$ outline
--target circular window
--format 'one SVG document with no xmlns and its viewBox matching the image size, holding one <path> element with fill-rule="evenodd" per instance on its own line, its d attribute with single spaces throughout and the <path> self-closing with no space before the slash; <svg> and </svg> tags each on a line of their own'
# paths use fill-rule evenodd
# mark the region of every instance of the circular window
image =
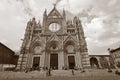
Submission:
<svg viewBox="0 0 120 80">
<path fill-rule="evenodd" d="M 59 31 L 61 27 L 60 24 L 56 23 L 51 23 L 49 26 L 49 30 L 53 32 L 55 32 Z"/>
<path fill-rule="evenodd" d="M 50 48 L 52 50 L 57 50 L 58 48 L 59 47 L 55 44 L 52 44 Z"/>
</svg>

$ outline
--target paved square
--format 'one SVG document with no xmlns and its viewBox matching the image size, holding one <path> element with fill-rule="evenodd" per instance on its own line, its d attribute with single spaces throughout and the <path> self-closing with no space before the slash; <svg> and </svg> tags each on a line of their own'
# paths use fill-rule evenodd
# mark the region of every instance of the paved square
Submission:
<svg viewBox="0 0 120 80">
<path fill-rule="evenodd" d="M 51 72 L 51 76 L 46 76 L 46 71 L 34 71 L 26 73 L 24 72 L 0 72 L 0 80 L 120 80 L 120 76 L 115 74 L 115 73 L 114 69 L 112 73 L 108 73 L 107 70 L 89 70 L 83 73 L 82 73 L 79 71 L 75 71 L 75 73 L 76 74 L 72 75 L 71 70 L 65 70 L 67 71 L 63 70 L 58 70 L 60 71 L 56 70 L 55 72 L 55 70 Z"/>
</svg>

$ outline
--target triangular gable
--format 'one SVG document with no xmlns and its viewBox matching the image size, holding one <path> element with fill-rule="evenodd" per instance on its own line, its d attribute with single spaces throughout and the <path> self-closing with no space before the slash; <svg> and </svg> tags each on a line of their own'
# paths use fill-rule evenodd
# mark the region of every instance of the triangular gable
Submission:
<svg viewBox="0 0 120 80">
<path fill-rule="evenodd" d="M 34 43 L 38 41 L 39 42 L 42 44 L 44 43 L 44 39 L 43 41 L 42 38 L 41 39 L 40 34 L 37 35 L 37 36 L 33 38 L 32 43 Z"/>
<path fill-rule="evenodd" d="M 47 40 L 47 42 L 54 41 L 61 41 L 59 37 L 54 33 L 53 33 L 51 37 Z"/>
<path fill-rule="evenodd" d="M 68 36 L 64 41 L 65 44 L 67 41 L 73 41 L 76 45 L 77 41 L 75 40 L 74 39 L 70 34 Z"/>
<path fill-rule="evenodd" d="M 60 14 L 56 8 L 54 7 L 52 11 L 48 14 L 48 18 L 62 18 L 61 14 Z"/>
</svg>

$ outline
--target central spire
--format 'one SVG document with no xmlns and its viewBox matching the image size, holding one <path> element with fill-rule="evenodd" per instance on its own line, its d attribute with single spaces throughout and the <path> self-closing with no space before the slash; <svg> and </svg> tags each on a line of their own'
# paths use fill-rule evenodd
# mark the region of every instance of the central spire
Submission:
<svg viewBox="0 0 120 80">
<path fill-rule="evenodd" d="M 56 3 L 53 3 L 54 8 L 56 8 Z"/>
</svg>

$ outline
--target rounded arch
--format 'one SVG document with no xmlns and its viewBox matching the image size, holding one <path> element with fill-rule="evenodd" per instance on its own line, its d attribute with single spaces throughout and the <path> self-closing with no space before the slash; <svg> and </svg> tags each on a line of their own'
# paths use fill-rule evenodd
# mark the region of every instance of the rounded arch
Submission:
<svg viewBox="0 0 120 80">
<path fill-rule="evenodd" d="M 60 49 L 60 43 L 57 41 L 51 41 L 47 43 L 47 50 L 51 51 L 52 50 L 56 50 Z"/>
<path fill-rule="evenodd" d="M 38 53 L 38 51 L 41 52 L 43 47 L 42 43 L 40 41 L 36 41 L 32 43 L 30 47 L 30 52 L 33 53 Z"/>
<path fill-rule="evenodd" d="M 99 68 L 99 66 L 97 58 L 93 57 L 91 57 L 90 60 L 90 64 L 92 68 Z"/>
<path fill-rule="evenodd" d="M 64 45 L 64 51 L 68 53 L 74 53 L 75 48 L 75 44 L 74 41 L 68 40 L 70 41 L 67 41 Z"/>
<path fill-rule="evenodd" d="M 73 40 L 69 40 L 64 43 L 65 45 L 68 44 L 75 45 L 74 41 Z"/>
</svg>

